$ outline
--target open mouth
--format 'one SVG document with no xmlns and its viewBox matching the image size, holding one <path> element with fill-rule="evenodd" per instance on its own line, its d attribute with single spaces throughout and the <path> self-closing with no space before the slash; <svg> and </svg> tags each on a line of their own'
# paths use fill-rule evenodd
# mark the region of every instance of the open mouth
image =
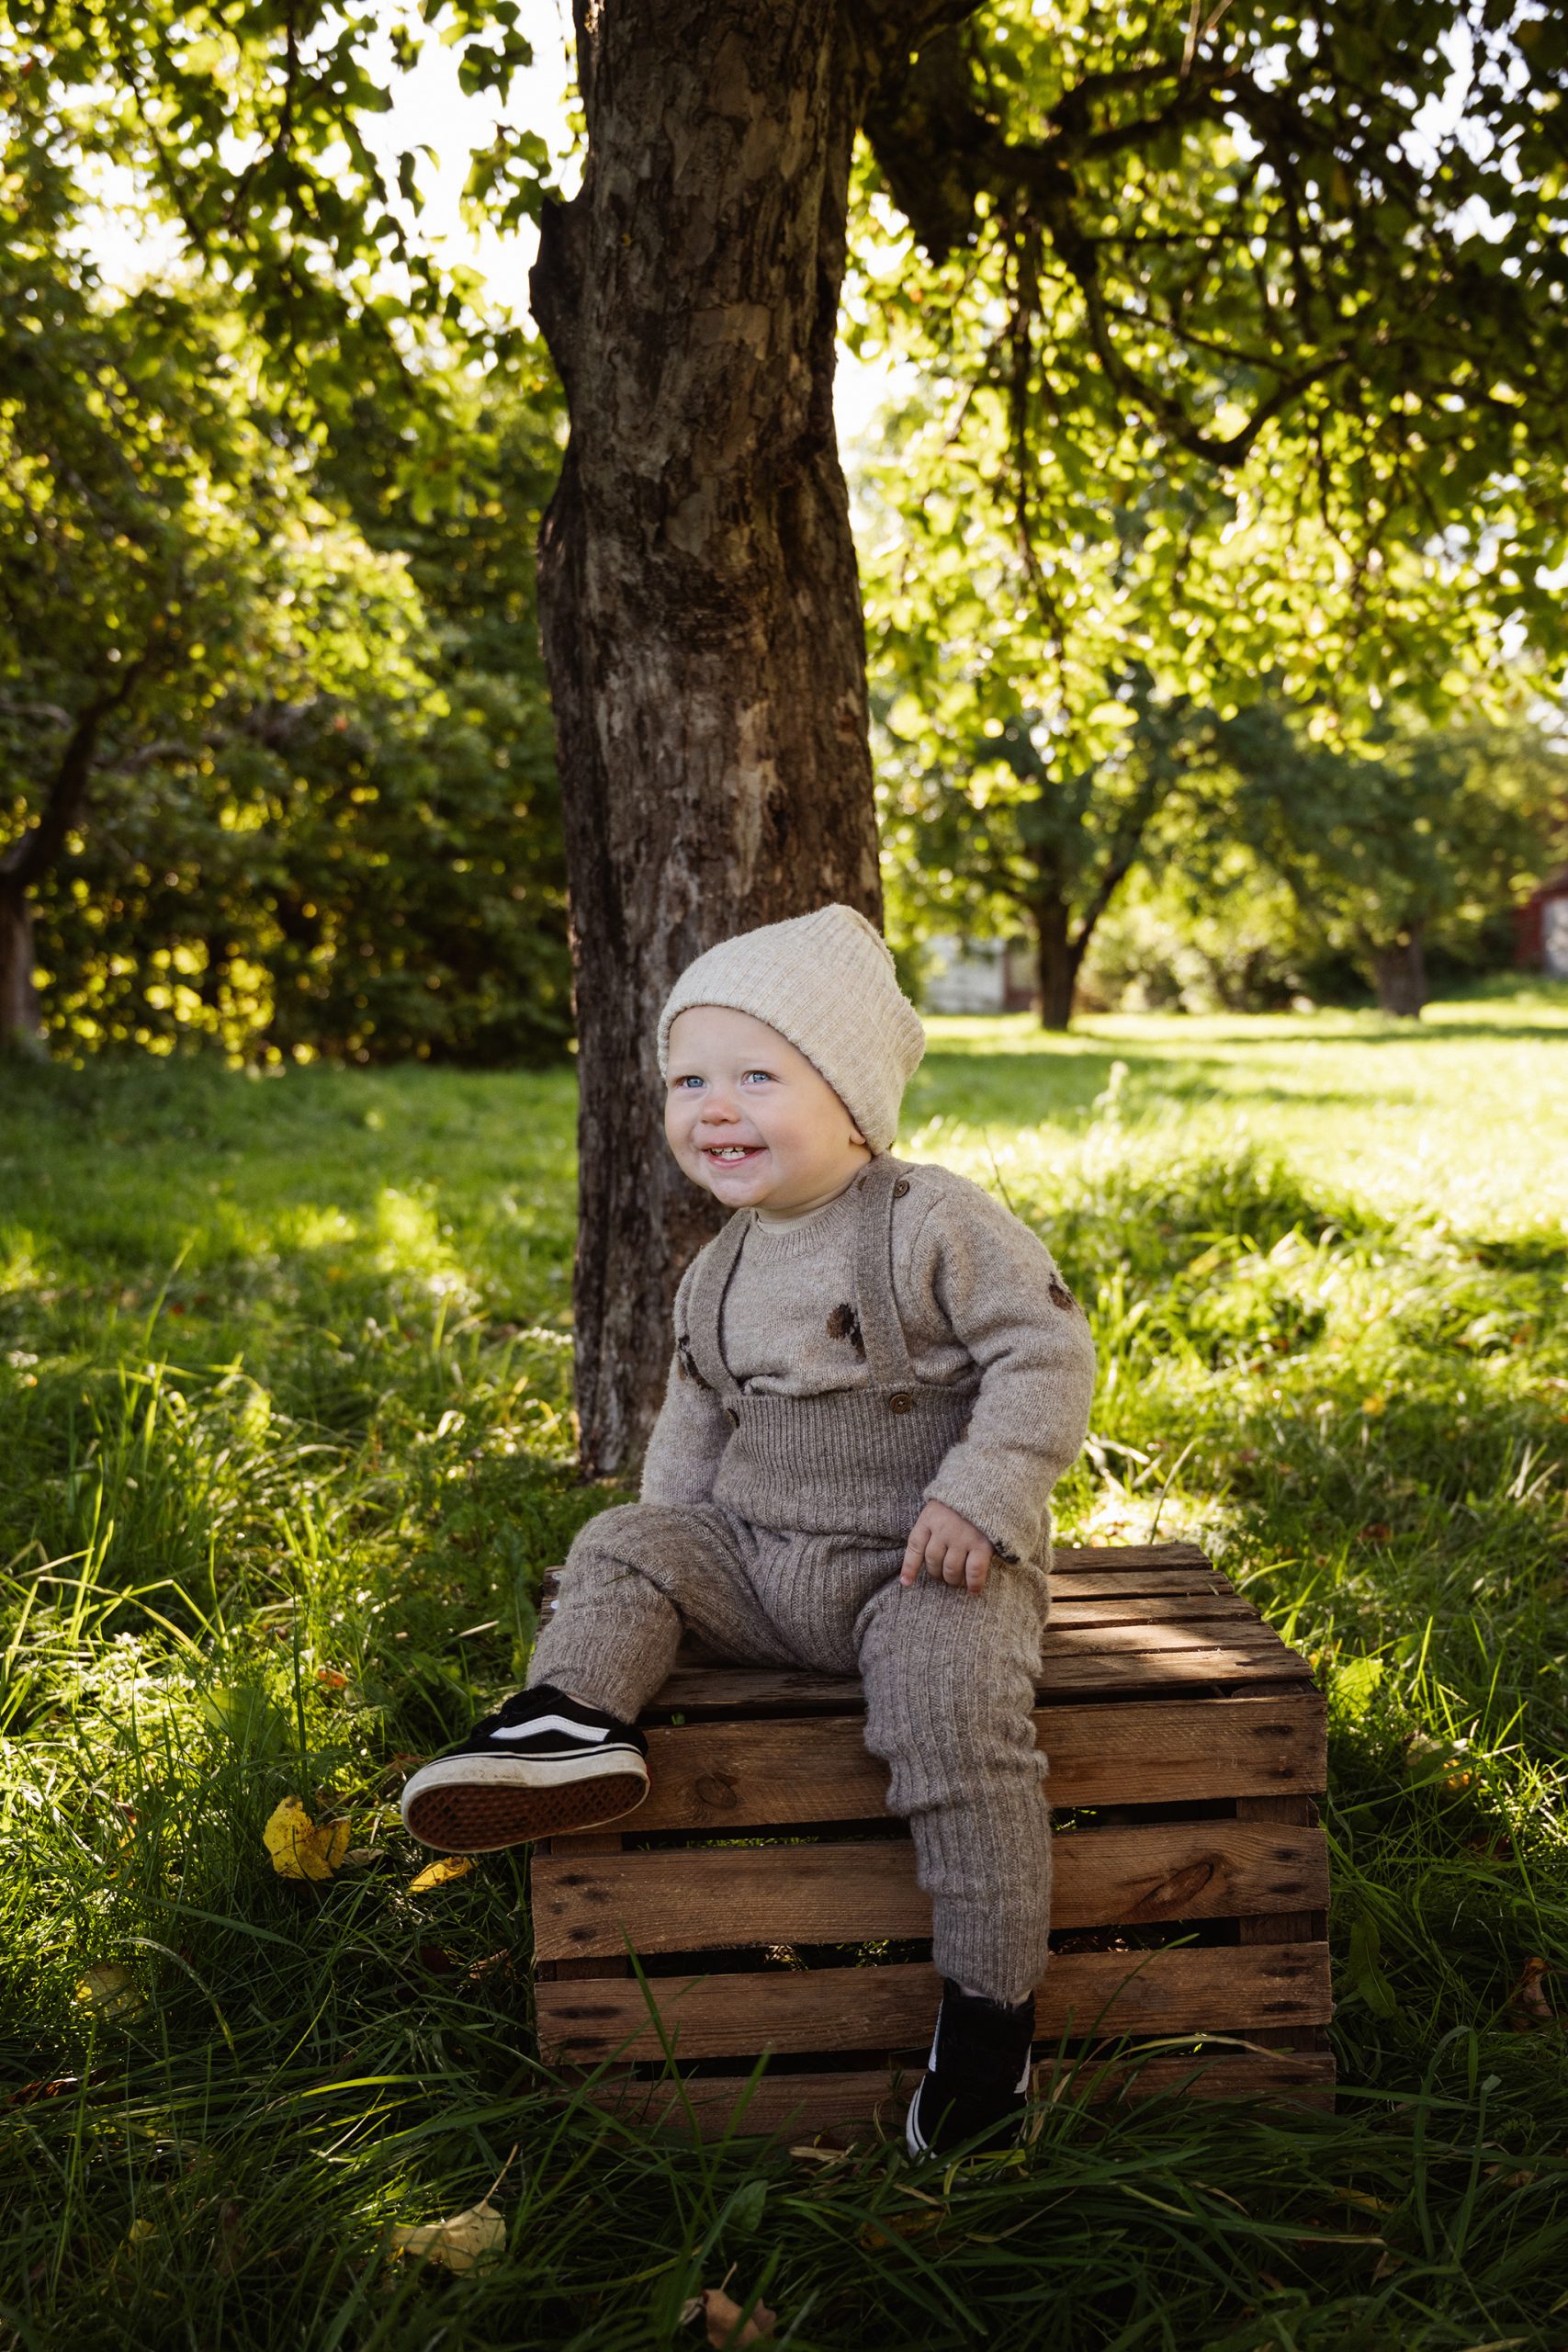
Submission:
<svg viewBox="0 0 1568 2352">
<path fill-rule="evenodd" d="M 715 1147 L 703 1147 L 704 1156 L 717 1164 L 733 1166 L 742 1164 L 757 1157 L 766 1148 L 760 1146 L 727 1145 Z"/>
</svg>

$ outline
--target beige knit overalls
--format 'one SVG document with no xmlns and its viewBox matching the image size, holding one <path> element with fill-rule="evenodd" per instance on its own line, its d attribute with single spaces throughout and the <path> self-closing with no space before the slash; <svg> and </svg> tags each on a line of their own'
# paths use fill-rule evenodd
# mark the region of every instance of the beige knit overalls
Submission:
<svg viewBox="0 0 1568 2352">
<path fill-rule="evenodd" d="M 884 1153 L 872 1160 L 861 1186 L 855 1251 L 858 1310 L 868 1375 L 863 1386 L 806 1396 L 749 1392 L 737 1386 L 721 1351 L 721 1306 L 751 1217 L 739 1210 L 705 1250 L 691 1292 L 682 1360 L 716 1395 L 733 1428 L 708 1503 L 612 1508 L 585 1525 L 571 1546 L 556 1611 L 541 1632 L 529 1676 L 633 1721 L 669 1674 L 684 1632 L 722 1658 L 863 1677 L 868 1748 L 890 1765 L 889 1809 L 909 1820 L 920 1883 L 933 1900 L 933 1962 L 945 1976 L 995 2001 L 1018 2002 L 1044 1973 L 1049 1919 L 1050 1827 L 1031 1713 L 1048 1600 L 1044 1562 L 997 1559 L 980 1595 L 921 1578 L 906 1589 L 897 1575 L 928 1483 L 966 1425 L 978 1381 L 935 1386 L 913 1373 L 891 1284 L 891 1204 L 908 1188 L 898 1162 Z"/>
</svg>

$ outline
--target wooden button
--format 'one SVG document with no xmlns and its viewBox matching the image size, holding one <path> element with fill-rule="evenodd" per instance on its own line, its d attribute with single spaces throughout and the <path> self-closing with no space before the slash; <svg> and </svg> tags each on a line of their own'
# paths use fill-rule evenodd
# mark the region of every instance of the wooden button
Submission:
<svg viewBox="0 0 1568 2352">
<path fill-rule="evenodd" d="M 912 1409 L 914 1399 L 908 1392 L 897 1392 L 888 1397 L 888 1406 L 890 1410 L 898 1414 L 907 1413 Z"/>
<path fill-rule="evenodd" d="M 893 1189 L 894 1198 L 900 1198 L 907 1194 L 909 1189 L 908 1180 L 899 1179 L 895 1184 Z"/>
</svg>

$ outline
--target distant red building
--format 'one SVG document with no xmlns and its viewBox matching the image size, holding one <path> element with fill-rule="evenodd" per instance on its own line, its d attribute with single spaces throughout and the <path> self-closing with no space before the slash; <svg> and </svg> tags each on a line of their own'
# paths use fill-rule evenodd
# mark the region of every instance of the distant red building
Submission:
<svg viewBox="0 0 1568 2352">
<path fill-rule="evenodd" d="M 1560 977 L 1568 977 L 1568 865 L 1549 876 L 1517 912 L 1516 962 Z"/>
</svg>

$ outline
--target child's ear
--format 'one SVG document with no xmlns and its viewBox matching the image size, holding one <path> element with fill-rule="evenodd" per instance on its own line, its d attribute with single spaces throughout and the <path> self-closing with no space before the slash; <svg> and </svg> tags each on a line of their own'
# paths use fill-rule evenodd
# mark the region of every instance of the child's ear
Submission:
<svg viewBox="0 0 1568 2352">
<path fill-rule="evenodd" d="M 868 1148 L 866 1138 L 852 1122 L 851 1143 Z"/>
</svg>

